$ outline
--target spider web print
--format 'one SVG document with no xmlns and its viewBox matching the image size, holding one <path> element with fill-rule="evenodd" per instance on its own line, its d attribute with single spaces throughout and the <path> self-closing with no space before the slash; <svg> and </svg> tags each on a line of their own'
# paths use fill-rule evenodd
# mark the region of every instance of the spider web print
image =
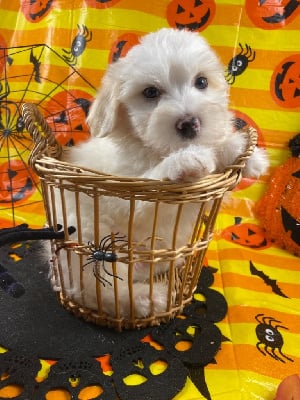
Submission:
<svg viewBox="0 0 300 400">
<path fill-rule="evenodd" d="M 33 44 L 35 45 L 6 48 L 0 48 L 0 190 L 0 227 L 11 227 L 30 220 L 31 226 L 41 226 L 44 222 L 44 212 L 40 187 L 38 178 L 28 165 L 28 159 L 33 146 L 32 139 L 26 130 L 21 114 L 21 104 L 28 102 L 35 103 L 45 117 L 58 141 L 64 145 L 73 145 L 88 138 L 89 134 L 88 128 L 84 122 L 92 100 L 92 94 L 96 90 L 76 69 L 71 66 L 54 50 L 46 44 Z M 87 90 L 77 89 L 79 87 Z"/>
</svg>

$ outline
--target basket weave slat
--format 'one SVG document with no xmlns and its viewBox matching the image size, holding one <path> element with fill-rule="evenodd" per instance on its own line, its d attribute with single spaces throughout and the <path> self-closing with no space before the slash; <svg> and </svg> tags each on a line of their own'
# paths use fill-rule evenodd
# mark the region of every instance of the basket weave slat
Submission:
<svg viewBox="0 0 300 400">
<path fill-rule="evenodd" d="M 241 172 L 247 160 L 251 155 L 257 142 L 257 132 L 252 128 L 248 129 L 249 140 L 247 149 L 239 158 L 222 173 L 210 175 L 192 183 L 176 183 L 165 180 L 161 181 L 148 179 L 114 176 L 91 169 L 73 165 L 61 160 L 63 149 L 57 142 L 48 125 L 34 104 L 23 104 L 22 112 L 26 127 L 34 140 L 34 148 L 30 156 L 29 164 L 41 179 L 43 197 L 46 213 L 47 223 L 55 228 L 62 218 L 66 239 L 51 242 L 54 263 L 51 269 L 51 280 L 54 287 L 59 290 L 58 295 L 59 302 L 68 310 L 77 316 L 101 326 L 112 327 L 119 331 L 123 329 L 135 329 L 167 322 L 179 314 L 192 299 L 200 275 L 205 253 L 213 235 L 213 229 L 224 194 L 234 188 L 241 178 Z M 128 205 L 128 223 L 126 235 L 126 243 L 114 243 L 112 251 L 118 254 L 118 261 L 110 264 L 114 275 L 118 275 L 118 262 L 128 266 L 128 290 L 130 302 L 129 315 L 122 315 L 120 305 L 122 300 L 120 296 L 120 280 L 116 277 L 112 279 L 112 294 L 114 302 L 114 313 L 105 312 L 101 294 L 104 289 L 100 282 L 95 278 L 96 307 L 87 307 L 87 293 L 85 293 L 85 271 L 84 266 L 87 258 L 91 253 L 91 244 L 84 241 L 84 227 L 82 223 L 82 196 L 88 196 L 94 209 L 94 222 L 93 243 L 100 243 L 103 236 L 99 227 L 104 216 L 101 212 L 103 199 L 114 198 L 126 200 Z M 149 266 L 149 277 L 147 281 L 149 296 L 152 301 L 149 315 L 144 318 L 137 318 L 134 309 L 135 288 L 133 278 L 133 266 L 137 261 Z M 137 202 L 143 201 L 153 205 L 153 221 L 150 221 L 150 232 L 148 238 L 137 238 L 134 223 Z M 162 247 L 159 232 L 161 210 L 167 203 L 174 208 L 173 229 L 166 248 Z M 182 212 L 193 203 L 197 210 L 188 243 L 178 244 Z M 153 290 L 157 283 L 165 284 L 167 295 L 167 305 L 163 312 L 155 314 L 153 308 Z M 76 212 L 76 240 L 68 234 L 67 228 L 69 224 L 68 201 L 70 194 L 74 199 L 74 208 Z M 78 279 L 80 298 L 75 298 L 69 290 Z M 161 263 L 168 265 L 167 271 L 160 275 L 155 272 Z M 78 265 L 79 271 L 74 269 L 74 263 Z M 59 257 L 62 250 L 66 257 Z"/>
</svg>

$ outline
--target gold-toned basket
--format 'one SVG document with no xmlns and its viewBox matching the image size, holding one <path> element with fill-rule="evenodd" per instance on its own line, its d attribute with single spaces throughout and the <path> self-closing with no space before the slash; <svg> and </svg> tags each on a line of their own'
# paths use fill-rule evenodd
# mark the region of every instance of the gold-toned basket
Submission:
<svg viewBox="0 0 300 400">
<path fill-rule="evenodd" d="M 137 178 L 131 178 L 108 175 L 101 172 L 76 166 L 60 160 L 63 150 L 56 140 L 45 120 L 34 104 L 23 104 L 22 111 L 26 127 L 34 140 L 34 147 L 29 160 L 30 165 L 40 178 L 47 220 L 47 224 L 55 229 L 58 223 L 58 208 L 62 211 L 65 240 L 52 240 L 52 258 L 51 277 L 54 287 L 58 287 L 58 298 L 62 305 L 76 315 L 102 326 L 114 327 L 118 331 L 156 325 L 169 320 L 182 312 L 185 305 L 191 302 L 198 281 L 207 247 L 212 238 L 215 221 L 225 192 L 232 190 L 240 180 L 242 169 L 256 146 L 257 134 L 253 128 L 248 128 L 249 141 L 247 150 L 237 159 L 235 164 L 227 167 L 222 174 L 212 174 L 194 183 L 177 183 Z M 111 232 L 111 254 L 117 255 L 110 265 L 115 276 L 110 284 L 115 310 L 110 314 L 103 310 L 101 300 L 102 282 L 95 278 L 95 289 L 97 297 L 97 307 L 92 308 L 85 306 L 84 277 L 87 257 L 92 260 L 92 264 L 100 261 L 93 260 L 93 249 L 96 250 L 103 237 L 99 231 L 102 216 L 100 208 L 102 197 L 126 199 L 128 206 L 128 218 L 126 241 L 114 241 L 115 232 Z M 149 279 L 144 282 L 149 293 L 150 303 L 153 304 L 153 292 L 156 282 L 164 282 L 167 292 L 167 303 L 164 312 L 155 313 L 152 306 L 147 317 L 138 318 L 134 312 L 135 288 L 133 274 L 133 267 L 137 260 L 149 267 Z M 148 202 L 153 208 L 152 235 L 146 239 L 146 245 L 141 246 L 141 242 L 146 238 L 135 238 L 134 226 L 135 210 L 137 202 Z M 84 194 L 90 196 L 94 209 L 94 229 L 92 244 L 82 241 L 81 208 L 79 197 Z M 164 204 L 172 205 L 175 211 L 174 218 L 170 221 L 171 237 L 166 242 L 171 244 L 166 248 L 162 248 L 160 238 L 157 237 L 157 227 L 159 223 L 159 210 Z M 120 303 L 123 299 L 119 297 L 118 261 L 124 263 L 128 269 L 128 279 L 127 284 L 130 306 L 130 314 L 123 316 L 120 311 Z M 177 240 L 181 214 L 192 204 L 197 210 L 193 225 L 190 230 L 188 243 L 179 246 Z M 69 222 L 65 195 L 71 191 L 75 197 L 77 226 L 76 239 L 68 233 Z M 72 264 L 76 258 L 78 266 L 79 291 L 76 296 L 69 289 L 72 282 Z M 157 275 L 154 270 L 162 263 L 166 263 L 167 271 Z M 70 271 L 68 277 L 70 282 L 66 284 L 66 271 Z M 65 256 L 61 257 L 61 251 L 65 252 Z M 178 260 L 185 260 L 178 264 Z"/>
</svg>

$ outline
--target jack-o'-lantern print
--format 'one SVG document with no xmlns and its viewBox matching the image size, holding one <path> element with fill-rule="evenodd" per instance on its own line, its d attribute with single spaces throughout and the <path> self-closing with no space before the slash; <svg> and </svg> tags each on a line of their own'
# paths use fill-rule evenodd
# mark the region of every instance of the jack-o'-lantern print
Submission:
<svg viewBox="0 0 300 400">
<path fill-rule="evenodd" d="M 193 31 L 202 31 L 211 23 L 215 13 L 215 8 L 216 8 L 214 0 L 172 0 L 169 4 L 167 8 L 167 19 L 170 26 L 176 28 L 181 29 L 185 29 Z"/>
<path fill-rule="evenodd" d="M 109 57 L 109 63 L 111 63 L 116 62 L 119 58 L 124 57 L 133 46 L 139 43 L 139 36 L 133 33 L 127 33 L 118 37 L 118 38 L 114 43 L 111 49 Z"/>
<path fill-rule="evenodd" d="M 43 113 L 57 140 L 64 146 L 71 146 L 76 144 L 89 138 L 90 134 L 86 119 L 91 103 L 93 99 L 92 96 L 81 90 L 71 90 L 59 92 L 52 97 L 43 109 Z"/>
<path fill-rule="evenodd" d="M 234 113 L 234 118 L 233 122 L 235 130 L 243 130 L 247 128 L 247 127 L 251 127 L 255 129 L 257 132 L 258 136 L 257 141 L 257 145 L 260 147 L 265 148 L 266 144 L 261 130 L 259 126 L 257 125 L 255 121 L 246 114 L 238 110 L 230 110 Z M 238 191 L 244 189 L 245 189 L 250 186 L 257 181 L 257 179 L 248 177 L 243 177 L 239 183 L 233 190 L 234 191 Z"/>
<path fill-rule="evenodd" d="M 253 127 L 257 132 L 258 136 L 257 141 L 257 145 L 261 147 L 265 147 L 266 144 L 262 133 L 260 128 L 254 120 L 246 114 L 238 110 L 231 110 L 234 115 L 234 119 L 233 122 L 235 130 L 242 130 L 247 128 L 248 127 Z"/>
<path fill-rule="evenodd" d="M 300 164 L 300 133 L 290 141 L 289 146 L 292 152 L 292 156 L 283 164 L 277 168 L 271 179 L 269 187 L 265 194 L 259 202 L 257 206 L 257 212 L 263 226 L 266 227 L 268 236 L 278 245 L 296 255 L 300 256 Z"/>
<path fill-rule="evenodd" d="M 21 8 L 24 15 L 28 21 L 35 23 L 41 21 L 51 10 L 53 6 L 53 0 L 21 0 Z"/>
<path fill-rule="evenodd" d="M 172 399 L 183 387 L 185 383 L 187 375 L 187 370 L 183 365 L 180 360 L 172 356 L 171 353 L 163 349 L 157 350 L 147 343 L 139 343 L 135 340 L 130 339 L 119 345 L 112 355 L 111 361 L 114 372 L 113 379 L 117 393 L 122 394 L 121 398 L 125 400 L 138 399 L 159 400 Z M 163 391 L 161 384 L 164 380 L 170 384 L 164 386 Z"/>
<path fill-rule="evenodd" d="M 0 204 L 12 203 L 21 202 L 28 199 L 34 192 L 38 183 L 38 178 L 29 167 L 28 165 L 21 160 L 11 160 L 4 163 L 0 166 Z"/>
<path fill-rule="evenodd" d="M 121 0 L 85 0 L 86 4 L 90 7 L 100 8 L 101 9 L 108 8 L 113 6 Z"/>
<path fill-rule="evenodd" d="M 252 0 L 246 0 L 245 7 L 247 13 L 252 22 L 257 26 L 264 29 L 278 29 L 283 27 L 289 23 L 296 18 L 300 11 L 299 6 L 300 4 L 298 0 L 260 0 L 255 2 Z"/>
<path fill-rule="evenodd" d="M 251 223 L 242 223 L 242 219 L 239 217 L 235 217 L 235 224 L 224 229 L 221 235 L 222 238 L 232 243 L 251 248 L 261 250 L 270 247 L 271 243 L 268 239 L 267 241 L 265 230 L 258 225 Z"/>
<path fill-rule="evenodd" d="M 110 378 L 102 374 L 98 364 L 95 359 L 87 357 L 77 360 L 65 358 L 56 362 L 51 366 L 48 378 L 40 384 L 35 394 L 36 398 L 49 400 L 66 399 L 107 400 L 115 398 L 115 392 Z M 51 380 L 55 381 L 55 385 L 51 384 Z"/>
<path fill-rule="evenodd" d="M 283 60 L 275 69 L 272 76 L 271 81 L 271 92 L 274 100 L 278 104 L 283 107 L 288 108 L 293 108 L 300 107 L 300 54 L 295 54 Z"/>
</svg>

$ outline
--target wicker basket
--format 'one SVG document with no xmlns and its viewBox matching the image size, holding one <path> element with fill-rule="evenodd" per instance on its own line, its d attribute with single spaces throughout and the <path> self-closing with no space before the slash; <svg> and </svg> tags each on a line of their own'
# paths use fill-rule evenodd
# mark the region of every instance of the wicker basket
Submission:
<svg viewBox="0 0 300 400">
<path fill-rule="evenodd" d="M 22 108 L 24 121 L 34 141 L 34 148 L 30 157 L 30 165 L 40 178 L 48 225 L 55 228 L 59 222 L 57 214 L 62 214 L 65 239 L 52 241 L 52 259 L 51 278 L 54 286 L 58 291 L 58 298 L 62 305 L 76 315 L 102 326 L 114 327 L 118 331 L 156 325 L 168 321 L 180 313 L 185 305 L 191 302 L 198 281 L 207 247 L 212 238 L 215 221 L 225 192 L 232 190 L 240 180 L 241 171 L 256 145 L 257 135 L 255 129 L 249 128 L 249 143 L 247 151 L 221 174 L 213 174 L 193 183 L 186 184 L 144 179 L 113 176 L 89 169 L 78 167 L 59 160 L 63 150 L 56 141 L 49 127 L 34 104 L 24 104 Z M 99 228 L 102 219 L 101 204 L 104 198 L 117 198 L 125 200 L 128 207 L 128 216 L 126 238 L 119 238 L 117 232 L 111 232 L 110 238 L 104 238 Z M 149 266 L 149 278 L 143 282 L 150 300 L 150 307 L 148 315 L 138 318 L 135 312 L 135 284 L 133 270 L 136 262 Z M 108 265 L 113 275 L 109 284 L 101 279 L 94 279 L 97 307 L 87 306 L 84 276 L 87 270 L 96 267 L 101 268 Z M 152 206 L 153 221 L 148 221 L 152 233 L 146 238 L 137 238 L 134 230 L 135 210 L 138 202 L 146 202 Z M 82 238 L 81 203 L 79 198 L 83 195 L 88 196 L 94 208 L 93 240 L 85 243 Z M 188 243 L 178 244 L 178 232 L 181 227 L 180 222 L 185 208 L 192 206 L 196 209 L 195 218 L 188 234 Z M 160 212 L 166 205 L 173 207 L 175 217 L 170 219 L 170 238 L 161 239 L 158 235 L 159 230 Z M 118 268 L 119 262 L 128 269 L 127 278 L 121 282 L 128 289 L 129 313 L 123 316 L 119 305 L 123 300 L 120 296 L 121 281 L 118 276 Z M 76 233 L 70 236 L 67 229 L 69 224 L 65 193 L 73 193 L 76 212 Z M 153 306 L 155 286 L 158 282 L 165 285 L 167 302 L 164 310 L 156 313 Z M 113 311 L 109 312 L 103 307 L 101 294 L 106 284 L 112 292 Z M 94 252 L 100 249 L 101 240 L 110 244 L 99 254 Z M 75 278 L 77 287 L 76 297 L 70 289 Z M 167 265 L 165 272 L 158 274 L 158 265 Z M 74 279 L 74 264 L 79 271 Z M 168 247 L 164 248 L 161 243 L 168 243 Z M 91 265 L 86 265 L 89 260 Z"/>
</svg>

